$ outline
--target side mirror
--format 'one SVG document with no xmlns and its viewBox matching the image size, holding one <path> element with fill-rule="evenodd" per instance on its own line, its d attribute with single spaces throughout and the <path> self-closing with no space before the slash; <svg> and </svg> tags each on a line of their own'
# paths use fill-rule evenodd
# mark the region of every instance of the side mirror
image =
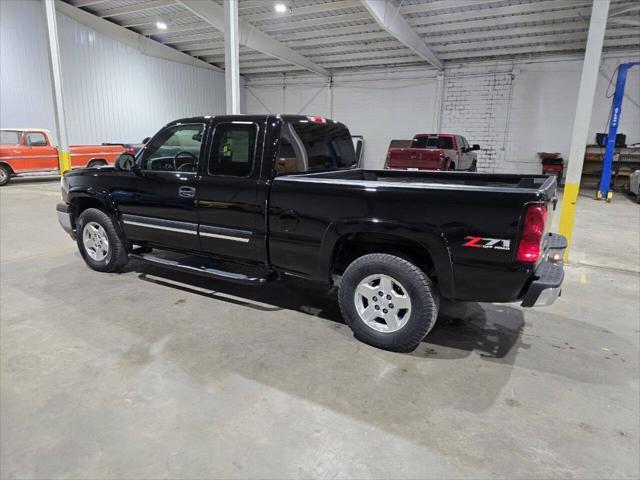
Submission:
<svg viewBox="0 0 640 480">
<path fill-rule="evenodd" d="M 480 150 L 480 145 L 478 144 L 473 144 L 473 147 L 472 145 L 471 150 L 476 151 L 476 150 Z"/>
<path fill-rule="evenodd" d="M 150 137 L 145 137 L 142 141 L 143 144 L 146 144 L 150 139 Z"/>
<path fill-rule="evenodd" d="M 115 169 L 123 171 L 132 171 L 135 166 L 135 160 L 134 156 L 128 153 L 123 153 L 116 159 L 115 164 Z"/>
</svg>

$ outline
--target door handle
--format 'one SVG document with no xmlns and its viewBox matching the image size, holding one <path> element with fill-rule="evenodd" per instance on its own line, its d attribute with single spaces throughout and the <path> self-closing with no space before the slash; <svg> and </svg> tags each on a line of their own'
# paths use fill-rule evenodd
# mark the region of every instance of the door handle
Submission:
<svg viewBox="0 0 640 480">
<path fill-rule="evenodd" d="M 193 198 L 195 195 L 196 189 L 193 187 L 183 186 L 178 189 L 179 196 L 187 198 Z"/>
</svg>

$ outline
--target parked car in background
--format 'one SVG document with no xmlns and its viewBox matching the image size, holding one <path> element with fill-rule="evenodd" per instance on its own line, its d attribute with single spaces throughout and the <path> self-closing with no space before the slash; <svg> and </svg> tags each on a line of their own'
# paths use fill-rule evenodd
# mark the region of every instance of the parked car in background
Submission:
<svg viewBox="0 0 640 480">
<path fill-rule="evenodd" d="M 463 136 L 455 134 L 419 134 L 414 136 L 409 147 L 399 148 L 390 147 L 388 151 L 385 165 L 385 169 L 414 170 L 454 170 L 477 171 L 477 156 L 475 151 L 480 149 L 479 145 L 470 146 Z"/>
<path fill-rule="evenodd" d="M 136 156 L 141 149 L 145 146 L 150 137 L 147 137 L 142 140 L 142 142 L 137 144 L 125 143 L 104 143 L 101 145 L 114 146 L 121 146 L 124 148 L 124 152 L 131 155 Z"/>
<path fill-rule="evenodd" d="M 35 128 L 31 129 L 20 128 L 22 129 L 0 129 L 0 186 L 5 185 L 14 176 L 30 173 L 41 172 L 58 173 L 59 167 L 58 148 L 51 144 L 49 133 L 47 130 Z M 70 146 L 71 162 L 72 167 L 95 167 L 113 164 L 116 159 L 126 150 L 120 145 L 76 145 Z"/>
<path fill-rule="evenodd" d="M 521 301 L 524 307 L 548 305 L 558 297 L 563 279 L 562 255 L 567 244 L 564 237 L 548 233 L 557 201 L 555 178 L 538 175 L 498 175 L 440 172 L 412 172 L 359 169 L 350 131 L 341 123 L 319 117 L 295 115 L 234 115 L 188 118 L 172 122 L 155 135 L 136 158 L 123 154 L 114 168 L 84 169 L 66 173 L 61 183 L 63 202 L 56 205 L 60 225 L 74 238 L 87 265 L 97 271 L 116 272 L 132 257 L 179 271 L 256 286 L 286 275 L 336 286 L 343 317 L 359 339 L 374 346 L 399 351 L 413 350 L 434 325 L 441 298 L 465 301 L 500 302 Z"/>
</svg>

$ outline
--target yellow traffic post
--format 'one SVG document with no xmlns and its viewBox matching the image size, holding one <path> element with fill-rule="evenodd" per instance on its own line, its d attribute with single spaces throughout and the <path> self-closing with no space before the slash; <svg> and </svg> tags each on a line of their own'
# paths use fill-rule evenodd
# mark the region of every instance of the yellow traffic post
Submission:
<svg viewBox="0 0 640 480">
<path fill-rule="evenodd" d="M 598 75 L 599 67 L 609 8 L 609 0 L 600 0 L 593 3 L 587 42 L 578 96 L 577 106 L 574 121 L 568 165 L 561 208 L 560 233 L 567 238 L 568 246 L 563 256 L 566 263 L 569 259 L 569 254 L 572 243 L 572 236 L 586 145 Z"/>
<path fill-rule="evenodd" d="M 59 164 L 59 169 L 61 175 L 68 171 L 72 169 L 70 151 L 63 151 L 60 149 L 58 154 Z"/>
</svg>

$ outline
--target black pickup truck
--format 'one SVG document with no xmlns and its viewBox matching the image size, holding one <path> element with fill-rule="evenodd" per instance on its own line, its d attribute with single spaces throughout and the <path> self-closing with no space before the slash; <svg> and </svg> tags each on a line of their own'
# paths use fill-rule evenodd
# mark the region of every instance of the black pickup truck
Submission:
<svg viewBox="0 0 640 480">
<path fill-rule="evenodd" d="M 60 224 L 74 238 L 87 265 L 96 271 L 111 272 L 121 269 L 132 256 L 170 268 L 257 286 L 286 274 L 337 286 L 341 312 L 358 339 L 377 347 L 409 352 L 426 336 L 436 321 L 440 298 L 465 301 L 519 302 L 526 307 L 553 303 L 559 294 L 563 277 L 562 256 L 567 243 L 564 237 L 547 232 L 556 203 L 556 179 L 538 175 L 495 175 L 459 172 L 414 172 L 358 169 L 351 136 L 344 124 L 324 118 L 290 115 L 192 117 L 172 122 L 158 132 L 135 157 L 124 153 L 113 167 L 82 169 L 66 173 L 62 180 L 63 202 L 56 206 Z"/>
</svg>

